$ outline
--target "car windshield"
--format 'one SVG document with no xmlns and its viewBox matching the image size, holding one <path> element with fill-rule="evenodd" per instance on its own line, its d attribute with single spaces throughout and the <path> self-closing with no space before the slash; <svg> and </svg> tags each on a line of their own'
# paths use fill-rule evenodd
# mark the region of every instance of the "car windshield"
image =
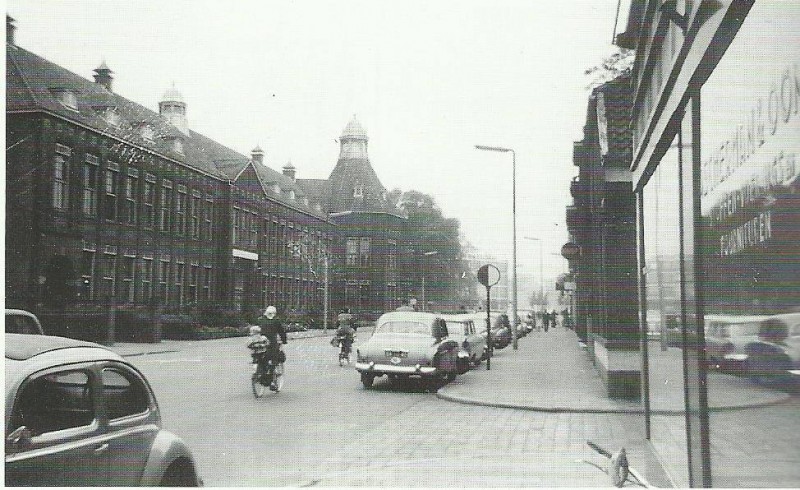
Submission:
<svg viewBox="0 0 800 490">
<path fill-rule="evenodd" d="M 464 335 L 464 324 L 460 322 L 454 322 L 448 321 L 447 326 L 449 335 Z"/>
<path fill-rule="evenodd" d="M 388 321 L 380 325 L 380 326 L 375 333 L 388 334 L 408 334 L 428 336 L 432 336 L 431 327 L 423 323 L 412 321 L 396 321 Z"/>
</svg>

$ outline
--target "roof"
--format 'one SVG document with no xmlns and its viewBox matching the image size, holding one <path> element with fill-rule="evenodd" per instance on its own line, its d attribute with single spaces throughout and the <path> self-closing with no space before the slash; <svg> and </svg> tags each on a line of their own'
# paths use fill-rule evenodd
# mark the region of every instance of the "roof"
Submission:
<svg viewBox="0 0 800 490">
<path fill-rule="evenodd" d="M 27 360 L 38 355 L 56 350 L 83 347 L 100 348 L 106 350 L 105 347 L 95 343 L 60 337 L 38 335 L 16 334 L 5 334 L 5 355 L 6 359 L 20 360 Z M 110 349 L 108 352 L 116 356 Z"/>
<path fill-rule="evenodd" d="M 339 139 L 359 139 L 368 140 L 366 132 L 357 119 L 355 113 L 352 119 L 347 125 L 344 129 Z"/>
<path fill-rule="evenodd" d="M 151 151 L 218 179 L 225 179 L 226 175 L 219 169 L 216 162 L 233 159 L 246 162 L 248 158 L 190 129 L 188 136 L 182 133 L 158 113 L 108 90 L 102 85 L 82 77 L 60 66 L 19 47 L 7 44 L 6 83 L 6 112 L 18 112 L 44 111 L 147 150 Z M 72 90 L 77 98 L 77 108 L 70 108 L 60 102 L 56 90 Z M 104 110 L 112 109 L 120 115 L 123 123 L 118 126 L 111 125 L 105 118 Z M 155 136 L 152 141 L 144 140 L 137 128 L 142 125 L 148 125 L 153 128 Z M 183 154 L 174 152 L 171 138 L 180 138 L 184 141 Z"/>
<path fill-rule="evenodd" d="M 321 211 L 314 209 L 314 199 L 306 194 L 303 187 L 293 179 L 263 164 L 257 163 L 251 160 L 243 163 L 233 163 L 225 169 L 226 174 L 230 175 L 231 179 L 237 180 L 242 174 L 247 165 L 251 165 L 259 179 L 262 188 L 266 196 L 271 199 L 282 203 L 289 207 L 302 210 L 319 218 L 327 218 L 324 209 Z M 295 192 L 295 200 L 291 199 L 283 193 L 291 190 Z M 275 193 L 273 187 L 276 183 L 281 189 L 281 194 Z M 305 196 L 309 198 L 309 206 L 305 205 L 302 200 Z"/>
</svg>

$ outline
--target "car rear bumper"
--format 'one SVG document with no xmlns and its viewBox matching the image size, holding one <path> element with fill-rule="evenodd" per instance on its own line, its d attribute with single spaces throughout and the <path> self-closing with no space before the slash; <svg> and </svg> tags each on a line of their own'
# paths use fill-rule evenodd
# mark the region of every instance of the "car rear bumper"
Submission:
<svg viewBox="0 0 800 490">
<path fill-rule="evenodd" d="M 419 365 L 411 366 L 399 366 L 388 364 L 380 364 L 372 362 L 355 362 L 355 369 L 362 373 L 371 373 L 377 375 L 388 374 L 411 375 L 424 375 L 428 376 L 437 374 L 437 368 L 429 366 L 423 366 Z"/>
</svg>

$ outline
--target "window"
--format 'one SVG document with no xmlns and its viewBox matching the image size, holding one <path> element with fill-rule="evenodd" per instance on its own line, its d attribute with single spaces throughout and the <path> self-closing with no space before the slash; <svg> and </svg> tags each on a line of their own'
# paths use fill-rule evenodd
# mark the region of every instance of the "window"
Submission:
<svg viewBox="0 0 800 490">
<path fill-rule="evenodd" d="M 141 127 L 141 135 L 145 140 L 149 142 L 153 142 L 154 134 L 154 129 L 149 125 L 146 124 Z"/>
<path fill-rule="evenodd" d="M 137 211 L 136 194 L 138 179 L 138 170 L 134 168 L 129 168 L 127 172 L 125 187 L 125 203 L 124 216 L 123 218 L 127 224 L 136 225 Z"/>
<path fill-rule="evenodd" d="M 123 258 L 120 267 L 120 276 L 122 280 L 121 299 L 128 302 L 134 302 L 135 298 L 134 290 L 135 268 L 135 256 L 126 254 Z"/>
<path fill-rule="evenodd" d="M 212 268 L 208 265 L 204 265 L 203 290 L 203 296 L 206 301 L 211 299 L 212 272 Z"/>
<path fill-rule="evenodd" d="M 60 88 L 54 88 L 50 91 L 56 98 L 60 103 L 69 109 L 77 111 L 78 107 L 77 95 L 74 91 L 70 89 Z"/>
<path fill-rule="evenodd" d="M 169 290 L 168 286 L 169 270 L 169 259 L 162 258 L 159 263 L 159 270 L 158 274 L 159 280 L 159 295 L 162 302 L 167 303 L 169 299 Z"/>
<path fill-rule="evenodd" d="M 147 390 L 141 381 L 132 374 L 113 368 L 105 368 L 102 372 L 103 397 L 105 404 L 107 417 L 111 420 L 146 413 L 149 407 L 149 396 Z"/>
<path fill-rule="evenodd" d="M 358 254 L 359 238 L 348 238 L 346 245 L 346 265 L 358 265 Z"/>
<path fill-rule="evenodd" d="M 183 293 L 184 289 L 185 269 L 185 263 L 177 262 L 175 270 L 175 290 L 178 304 L 182 305 L 184 302 L 184 298 Z"/>
<path fill-rule="evenodd" d="M 96 156 L 90 154 L 86 154 L 83 170 L 83 204 L 82 208 L 85 216 L 97 216 L 97 194 L 99 167 L 99 162 Z"/>
<path fill-rule="evenodd" d="M 103 300 L 114 297 L 116 292 L 115 285 L 116 266 L 117 256 L 115 247 L 107 246 L 103 254 L 101 277 L 102 275 L 102 298 Z"/>
<path fill-rule="evenodd" d="M 141 290 L 141 301 L 149 301 L 152 297 L 153 260 L 153 257 L 143 257 L 140 263 L 140 274 L 142 287 Z"/>
<path fill-rule="evenodd" d="M 91 244 L 85 244 L 82 252 L 81 263 L 81 288 L 79 294 L 83 300 L 92 300 L 94 296 L 93 280 L 95 263 L 96 248 Z"/>
<path fill-rule="evenodd" d="M 173 186 L 171 181 L 165 179 L 162 183 L 161 204 L 161 212 L 160 221 L 161 231 L 169 232 L 171 228 L 172 199 L 172 188 Z"/>
<path fill-rule="evenodd" d="M 360 248 L 359 252 L 360 260 L 360 265 L 365 266 L 369 265 L 370 261 L 370 238 L 362 237 L 360 240 Z"/>
<path fill-rule="evenodd" d="M 232 239 L 234 245 L 238 245 L 239 243 L 241 233 L 240 230 L 241 211 L 238 207 L 234 207 L 233 212 L 233 216 Z"/>
<path fill-rule="evenodd" d="M 149 173 L 145 175 L 145 179 L 143 195 L 143 202 L 144 206 L 143 211 L 143 226 L 146 228 L 154 228 L 155 213 L 154 213 L 156 185 L 156 179 L 155 175 Z"/>
<path fill-rule="evenodd" d="M 358 198 L 363 198 L 364 186 L 359 182 L 357 182 L 354 187 L 353 197 Z"/>
<path fill-rule="evenodd" d="M 205 230 L 204 235 L 204 239 L 211 239 L 213 230 L 212 221 L 213 201 L 211 195 L 207 194 L 205 198 L 205 205 L 203 211 L 203 225 Z"/>
<path fill-rule="evenodd" d="M 27 427 L 34 437 L 45 433 L 87 426 L 93 423 L 95 418 L 92 386 L 89 373 L 81 370 L 69 370 L 49 373 L 34 379 L 27 383 L 17 397 L 11 417 L 10 430 L 23 426 Z"/>
<path fill-rule="evenodd" d="M 113 162 L 108 162 L 105 174 L 105 193 L 103 206 L 104 208 L 104 219 L 111 221 L 116 221 L 117 217 L 117 201 L 119 177 L 119 165 Z"/>
<path fill-rule="evenodd" d="M 175 231 L 180 235 L 184 235 L 186 231 L 186 213 L 188 202 L 188 198 L 186 186 L 182 185 L 177 185 L 178 195 L 176 202 L 176 227 Z"/>
<path fill-rule="evenodd" d="M 71 149 L 61 144 L 56 144 L 56 153 L 54 157 L 53 172 L 53 208 L 59 210 L 66 210 L 68 206 L 69 157 L 71 156 Z"/>
<path fill-rule="evenodd" d="M 194 239 L 200 239 L 200 217 L 202 201 L 201 200 L 201 196 L 199 192 L 192 192 L 191 204 L 190 213 L 191 217 L 190 232 L 190 236 Z"/>
<path fill-rule="evenodd" d="M 188 298 L 191 303 L 197 303 L 198 299 L 198 293 L 197 289 L 199 273 L 199 264 L 194 263 L 190 267 L 189 290 Z"/>
</svg>

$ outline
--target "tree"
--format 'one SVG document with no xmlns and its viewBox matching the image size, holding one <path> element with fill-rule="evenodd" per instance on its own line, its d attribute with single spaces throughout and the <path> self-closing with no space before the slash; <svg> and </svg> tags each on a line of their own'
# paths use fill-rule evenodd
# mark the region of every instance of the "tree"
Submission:
<svg viewBox="0 0 800 490">
<path fill-rule="evenodd" d="M 426 300 L 444 304 L 449 308 L 455 308 L 464 298 L 463 286 L 466 268 L 463 262 L 463 256 L 459 239 L 460 223 L 457 219 L 445 217 L 432 196 L 413 190 L 400 193 L 396 188 L 390 195 L 390 199 L 396 199 L 396 206 L 405 212 L 408 218 L 406 226 L 409 239 L 409 251 L 412 263 L 406 269 L 410 271 L 416 270 L 420 272 L 411 278 L 411 291 L 420 291 L 423 272 L 426 278 Z"/>
</svg>

